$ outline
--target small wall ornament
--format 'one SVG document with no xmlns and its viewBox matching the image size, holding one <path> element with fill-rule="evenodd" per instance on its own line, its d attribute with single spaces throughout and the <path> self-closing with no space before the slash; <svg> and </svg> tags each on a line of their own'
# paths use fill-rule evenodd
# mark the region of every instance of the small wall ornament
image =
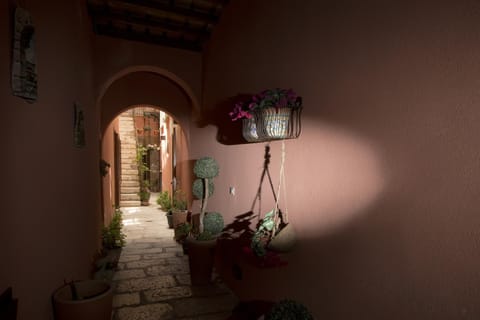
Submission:
<svg viewBox="0 0 480 320">
<path fill-rule="evenodd" d="M 85 134 L 84 119 L 84 115 L 83 110 L 79 104 L 78 103 L 74 103 L 74 128 L 73 133 L 74 143 L 75 147 L 80 148 L 85 147 L 86 143 Z"/>
<path fill-rule="evenodd" d="M 14 22 L 13 47 L 12 61 L 11 80 L 12 91 L 13 95 L 24 98 L 28 102 L 34 102 L 37 98 L 37 76 L 35 50 L 35 30 L 29 12 L 22 8 L 18 7 L 15 10 Z"/>
</svg>

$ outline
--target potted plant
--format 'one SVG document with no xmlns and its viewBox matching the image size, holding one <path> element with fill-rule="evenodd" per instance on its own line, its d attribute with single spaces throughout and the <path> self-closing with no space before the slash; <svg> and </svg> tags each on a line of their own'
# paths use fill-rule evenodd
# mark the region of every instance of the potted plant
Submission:
<svg viewBox="0 0 480 320">
<path fill-rule="evenodd" d="M 120 255 L 120 250 L 124 246 L 126 237 L 122 230 L 123 225 L 122 218 L 122 211 L 117 208 L 109 225 L 102 228 L 102 252 L 95 262 L 92 279 L 66 282 L 53 293 L 52 298 L 55 320 L 110 320 L 112 316 L 113 288 L 111 283 Z"/>
<path fill-rule="evenodd" d="M 267 320 L 278 320 L 293 319 L 312 320 L 314 319 L 312 315 L 308 309 L 302 304 L 294 300 L 286 299 L 281 300 L 273 305 L 270 311 L 266 313 L 264 319 Z"/>
<path fill-rule="evenodd" d="M 140 197 L 141 205 L 144 206 L 148 206 L 149 204 L 150 196 L 151 194 L 148 188 L 148 183 L 147 181 L 143 181 L 142 184 L 140 191 L 138 194 Z"/>
<path fill-rule="evenodd" d="M 140 196 L 141 206 L 148 206 L 150 197 L 149 183 L 146 177 L 146 173 L 150 170 L 145 159 L 148 151 L 148 148 L 144 146 L 138 146 L 137 149 L 137 159 L 136 157 L 138 168 L 139 177 L 140 185 L 140 190 L 138 194 Z"/>
<path fill-rule="evenodd" d="M 186 242 L 187 237 L 190 235 L 191 229 L 191 225 L 189 222 L 185 222 L 178 225 L 174 228 L 174 237 L 175 241 L 176 241 L 182 245 L 183 251 L 184 254 L 188 254 L 188 248 Z"/>
<path fill-rule="evenodd" d="M 188 212 L 187 207 L 186 195 L 185 194 L 182 190 L 178 189 L 174 192 L 174 194 L 172 202 L 172 215 L 173 227 L 174 227 L 187 221 Z"/>
<path fill-rule="evenodd" d="M 250 142 L 297 137 L 300 133 L 299 116 L 302 104 L 302 99 L 291 89 L 284 89 L 276 88 L 274 89 L 268 89 L 252 96 L 247 99 L 236 103 L 233 110 L 229 114 L 233 121 L 243 118 L 243 135 L 246 140 Z"/>
<path fill-rule="evenodd" d="M 168 191 L 165 190 L 160 193 L 156 201 L 162 211 L 164 211 L 167 218 L 167 220 L 169 228 L 174 228 L 173 223 L 172 204 L 172 200 Z"/>
<path fill-rule="evenodd" d="M 210 283 L 213 267 L 216 239 L 223 229 L 224 225 L 223 217 L 217 212 L 213 212 L 207 213 L 206 210 L 208 197 L 213 194 L 214 188 L 212 179 L 218 175 L 219 171 L 218 165 L 214 159 L 210 157 L 204 157 L 195 161 L 194 172 L 197 177 L 193 185 L 193 193 L 195 197 L 202 200 L 201 211 L 198 217 L 198 226 L 195 226 L 195 232 L 190 234 L 187 240 L 191 281 L 193 285 L 204 285 Z"/>
<path fill-rule="evenodd" d="M 73 281 L 65 284 L 53 293 L 52 300 L 55 318 L 57 320 L 82 320 L 86 319 L 93 320 L 110 320 L 112 315 L 113 291 L 111 284 L 101 280 L 83 280 L 81 281 Z"/>
</svg>

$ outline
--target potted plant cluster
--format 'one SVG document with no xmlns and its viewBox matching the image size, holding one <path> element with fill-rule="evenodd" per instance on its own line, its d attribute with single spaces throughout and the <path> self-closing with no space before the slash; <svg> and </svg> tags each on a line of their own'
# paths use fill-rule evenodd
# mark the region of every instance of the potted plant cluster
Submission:
<svg viewBox="0 0 480 320">
<path fill-rule="evenodd" d="M 206 212 L 208 197 L 212 195 L 214 190 L 213 178 L 217 176 L 219 172 L 219 167 L 215 160 L 210 157 L 203 157 L 196 161 L 194 167 L 194 172 L 197 178 L 193 184 L 193 193 L 196 198 L 202 200 L 201 211 L 196 222 L 193 226 L 187 222 L 176 228 L 176 237 L 183 237 L 188 249 L 190 271 L 191 281 L 193 285 L 204 285 L 210 283 L 212 274 L 216 241 L 217 238 L 224 228 L 224 223 L 222 215 L 217 212 Z M 185 231 L 189 233 L 184 237 Z"/>
<path fill-rule="evenodd" d="M 246 140 L 250 142 L 279 139 L 294 138 L 299 136 L 301 128 L 300 119 L 300 115 L 302 104 L 302 98 L 291 89 L 274 88 L 265 90 L 257 94 L 252 95 L 249 99 L 237 102 L 232 110 L 229 114 L 233 122 L 234 120 L 243 119 L 243 135 Z"/>
<path fill-rule="evenodd" d="M 186 195 L 181 189 L 177 189 L 174 193 L 174 195 L 172 201 L 172 219 L 173 227 L 186 222 L 188 214 L 187 205 Z"/>
<path fill-rule="evenodd" d="M 173 223 L 172 204 L 172 200 L 168 191 L 161 191 L 156 201 L 162 211 L 164 211 L 167 218 L 167 220 L 169 228 L 173 228 Z"/>
</svg>

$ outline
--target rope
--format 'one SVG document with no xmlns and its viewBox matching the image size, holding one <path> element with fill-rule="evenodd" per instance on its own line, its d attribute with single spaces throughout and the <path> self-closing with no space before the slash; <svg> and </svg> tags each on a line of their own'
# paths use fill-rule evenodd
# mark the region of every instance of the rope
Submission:
<svg viewBox="0 0 480 320">
<path fill-rule="evenodd" d="M 267 176 L 273 195 L 275 201 L 274 214 L 274 224 L 272 234 L 275 235 L 275 232 L 279 223 L 279 217 L 284 223 L 288 223 L 287 195 L 286 191 L 285 172 L 285 160 L 286 158 L 285 141 L 282 139 L 281 159 L 279 179 L 278 187 L 276 192 L 270 173 L 269 169 L 270 159 L 270 147 L 268 144 L 265 148 L 265 156 L 264 167 L 262 173 L 258 190 L 255 198 L 252 205 L 251 210 L 253 212 L 255 205 L 257 200 L 259 200 L 259 209 L 258 220 L 260 220 L 261 213 L 261 194 L 263 182 L 265 175 Z M 280 217 L 279 210 L 280 195 L 282 188 L 283 184 L 283 193 L 285 205 L 285 212 L 284 216 Z"/>
<path fill-rule="evenodd" d="M 280 170 L 278 187 L 277 192 L 278 197 L 275 197 L 274 221 L 274 225 L 273 227 L 272 234 L 275 235 L 276 230 L 279 223 L 278 219 L 280 218 L 280 215 L 278 214 L 279 210 L 279 204 L 282 185 L 283 183 L 284 196 L 286 200 L 285 183 L 285 173 L 284 175 L 285 157 L 286 154 L 285 149 L 285 142 L 286 141 L 282 140 L 282 148 L 281 159 Z M 287 211 L 285 211 L 285 214 L 287 214 Z M 287 219 L 287 216 L 285 216 L 285 219 Z"/>
</svg>

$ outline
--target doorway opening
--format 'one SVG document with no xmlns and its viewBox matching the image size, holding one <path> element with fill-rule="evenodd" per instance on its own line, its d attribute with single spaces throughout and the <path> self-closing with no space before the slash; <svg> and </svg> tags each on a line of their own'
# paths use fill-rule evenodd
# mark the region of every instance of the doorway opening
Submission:
<svg viewBox="0 0 480 320">
<path fill-rule="evenodd" d="M 106 219 L 108 224 L 108 213 L 114 208 L 122 208 L 155 205 L 159 193 L 165 191 L 172 195 L 179 189 L 189 193 L 190 180 L 187 143 L 183 129 L 177 121 L 170 115 L 157 107 L 149 105 L 134 105 L 127 110 L 119 114 L 108 126 L 103 138 L 102 149 L 102 160 L 108 163 L 109 169 L 103 179 L 104 210 Z"/>
</svg>

